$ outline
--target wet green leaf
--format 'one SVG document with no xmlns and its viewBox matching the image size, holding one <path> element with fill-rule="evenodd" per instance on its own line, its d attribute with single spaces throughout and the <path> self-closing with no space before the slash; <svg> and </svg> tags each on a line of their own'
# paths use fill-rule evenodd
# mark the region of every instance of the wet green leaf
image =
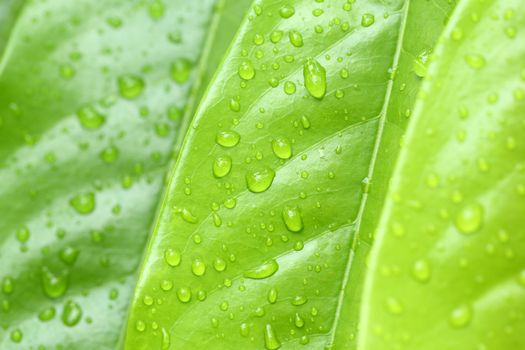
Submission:
<svg viewBox="0 0 525 350">
<path fill-rule="evenodd" d="M 421 52 L 431 50 L 452 5 L 451 1 L 422 1 L 409 5 L 409 1 L 255 1 L 192 121 L 163 200 L 132 303 L 125 344 L 132 349 L 175 349 L 196 348 L 229 349 L 326 348 L 355 349 L 356 314 L 360 303 L 359 294 L 370 232 L 374 230 L 387 182 L 421 77 L 421 62 L 414 73 L 414 60 Z"/>
<path fill-rule="evenodd" d="M 138 266 L 162 187 L 163 177 L 187 110 L 192 113 L 198 94 L 223 55 L 227 44 L 237 27 L 247 2 L 206 1 L 100 1 L 76 0 L 24 1 L 7 0 L 0 3 L 0 208 L 0 348 L 5 349 L 111 349 L 115 348 L 124 321 Z"/>
<path fill-rule="evenodd" d="M 392 182 L 392 186 L 374 245 L 362 308 L 361 339 L 363 350 L 388 349 L 510 349 L 523 347 L 525 307 L 525 234 L 523 220 L 525 193 L 525 150 L 523 142 L 525 106 L 525 42 L 523 35 L 516 35 L 516 28 L 525 28 L 525 18 L 520 0 L 471 1 L 466 0 L 459 4 L 438 45 L 416 108 Z"/>
</svg>

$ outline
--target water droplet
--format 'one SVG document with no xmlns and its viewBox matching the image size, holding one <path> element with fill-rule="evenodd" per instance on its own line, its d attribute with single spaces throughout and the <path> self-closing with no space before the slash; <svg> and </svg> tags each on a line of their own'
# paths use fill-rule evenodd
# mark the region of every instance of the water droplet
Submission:
<svg viewBox="0 0 525 350">
<path fill-rule="evenodd" d="M 231 157 L 227 155 L 223 155 L 216 158 L 213 163 L 213 173 L 215 177 L 220 178 L 224 177 L 224 176 L 228 175 L 231 170 L 232 166 L 232 161 Z"/>
<path fill-rule="evenodd" d="M 192 263 L 192 270 L 193 274 L 197 276 L 203 276 L 206 270 L 206 266 L 204 262 L 199 258 L 195 258 Z"/>
<path fill-rule="evenodd" d="M 121 96 L 127 99 L 133 99 L 138 97 L 142 92 L 144 90 L 145 84 L 143 80 L 140 77 L 132 75 L 125 75 L 118 78 L 118 85 L 119 91 Z"/>
<path fill-rule="evenodd" d="M 174 81 L 180 84 L 187 82 L 190 76 L 191 72 L 192 64 L 188 59 L 184 58 L 179 58 L 172 63 L 171 68 L 171 76 Z"/>
<path fill-rule="evenodd" d="M 284 85 L 284 92 L 289 95 L 291 95 L 295 93 L 296 91 L 296 87 L 295 83 L 294 83 L 290 81 L 286 81 Z"/>
<path fill-rule="evenodd" d="M 306 296 L 298 295 L 297 295 L 291 300 L 291 304 L 295 306 L 297 306 L 304 305 L 308 300 Z"/>
<path fill-rule="evenodd" d="M 182 287 L 177 290 L 177 296 L 180 302 L 181 301 L 182 303 L 186 303 L 190 301 L 191 299 L 191 292 L 189 288 L 185 287 Z"/>
<path fill-rule="evenodd" d="M 289 39 L 291 44 L 296 47 L 302 47 L 303 45 L 303 38 L 301 33 L 295 30 L 293 30 L 289 32 Z"/>
<path fill-rule="evenodd" d="M 270 35 L 270 39 L 272 42 L 273 43 L 277 43 L 281 40 L 283 36 L 283 32 L 279 30 L 274 30 L 276 31 L 272 31 L 272 33 Z"/>
<path fill-rule="evenodd" d="M 71 300 L 70 300 L 65 303 L 62 314 L 61 318 L 63 322 L 66 326 L 71 327 L 75 326 L 80 320 L 82 316 L 82 310 L 80 306 L 75 302 Z"/>
<path fill-rule="evenodd" d="M 298 313 L 295 313 L 294 323 L 296 327 L 301 328 L 303 327 L 305 323 L 304 321 Z"/>
<path fill-rule="evenodd" d="M 386 305 L 388 312 L 394 315 L 398 315 L 402 313 L 403 313 L 403 306 L 399 300 L 391 297 L 386 300 Z"/>
<path fill-rule="evenodd" d="M 118 158 L 119 154 L 119 149 L 114 146 L 110 146 L 106 148 L 100 153 L 100 158 L 106 163 L 112 163 Z"/>
<path fill-rule="evenodd" d="M 280 16 L 283 18 L 287 19 L 294 15 L 295 13 L 295 11 L 293 7 L 289 5 L 283 5 L 279 11 Z"/>
<path fill-rule="evenodd" d="M 275 172 L 270 168 L 266 167 L 265 169 L 259 170 L 251 171 L 246 174 L 246 181 L 248 189 L 252 192 L 256 193 L 260 193 L 266 191 L 272 184 L 273 180 L 275 176 Z"/>
<path fill-rule="evenodd" d="M 475 203 L 463 207 L 457 216 L 455 222 L 456 226 L 461 233 L 468 234 L 474 233 L 480 230 L 482 226 L 483 222 L 484 210 L 480 204 Z"/>
<path fill-rule="evenodd" d="M 473 55 L 467 55 L 465 56 L 465 60 L 469 66 L 475 69 L 480 69 L 484 67 L 486 62 L 485 61 L 484 57 L 480 55 L 475 54 Z"/>
<path fill-rule="evenodd" d="M 12 293 L 14 289 L 14 286 L 12 277 L 8 276 L 7 276 L 3 278 L 2 283 L 2 292 L 7 295 L 13 294 Z"/>
<path fill-rule="evenodd" d="M 146 327 L 146 326 L 145 322 L 141 320 L 137 320 L 135 324 L 135 327 L 138 332 L 142 332 L 145 331 Z"/>
<path fill-rule="evenodd" d="M 449 316 L 449 323 L 455 328 L 462 328 L 468 325 L 471 321 L 473 312 L 472 308 L 468 305 L 460 305 L 451 312 Z"/>
<path fill-rule="evenodd" d="M 162 328 L 161 331 L 162 335 L 161 348 L 162 350 L 166 350 L 169 349 L 170 345 L 170 335 L 168 331 L 164 328 Z"/>
<path fill-rule="evenodd" d="M 181 215 L 184 221 L 193 224 L 197 223 L 198 221 L 197 217 L 193 215 L 189 209 L 185 208 L 184 207 L 181 211 Z"/>
<path fill-rule="evenodd" d="M 79 250 L 73 247 L 69 246 L 67 246 L 60 250 L 59 254 L 59 258 L 65 263 L 69 265 L 73 265 L 75 262 L 80 252 Z"/>
<path fill-rule="evenodd" d="M 244 274 L 245 277 L 253 279 L 264 279 L 269 277 L 276 273 L 279 267 L 279 266 L 276 260 L 273 259 L 261 265 L 256 268 L 246 271 Z"/>
<path fill-rule="evenodd" d="M 149 14 L 154 20 L 158 20 L 159 19 L 164 15 L 165 9 L 165 5 L 159 0 L 155 0 L 148 6 L 148 10 Z"/>
<path fill-rule="evenodd" d="M 281 344 L 277 337 L 271 324 L 266 324 L 265 327 L 264 337 L 265 341 L 265 345 L 266 349 L 271 350 L 275 350 L 280 348 Z"/>
<path fill-rule="evenodd" d="M 422 77 L 422 78 L 426 76 L 431 50 L 424 50 L 418 55 L 414 61 L 413 68 L 414 71 L 417 76 Z"/>
<path fill-rule="evenodd" d="M 293 207 L 285 206 L 282 212 L 282 217 L 285 224 L 288 230 L 292 232 L 299 232 L 303 229 L 303 225 L 302 216 L 299 207 Z"/>
<path fill-rule="evenodd" d="M 365 13 L 367 14 L 363 14 L 361 21 L 361 25 L 364 27 L 369 27 L 375 23 L 375 18 L 373 14 Z"/>
<path fill-rule="evenodd" d="M 276 288 L 271 288 L 269 292 L 267 297 L 268 301 L 270 304 L 274 304 L 277 301 L 278 293 Z"/>
<path fill-rule="evenodd" d="M 254 78 L 255 76 L 255 70 L 251 61 L 245 60 L 244 59 L 239 66 L 238 73 L 241 78 L 245 80 L 250 80 Z"/>
<path fill-rule="evenodd" d="M 165 279 L 160 282 L 160 288 L 164 291 L 169 291 L 173 289 L 173 282 L 170 280 Z"/>
<path fill-rule="evenodd" d="M 40 321 L 45 322 L 50 320 L 53 319 L 56 313 L 56 311 L 54 307 L 49 307 L 39 312 L 38 317 Z"/>
<path fill-rule="evenodd" d="M 304 129 L 309 129 L 311 126 L 310 120 L 306 116 L 302 116 L 301 119 L 301 123 Z"/>
<path fill-rule="evenodd" d="M 239 142 L 240 140 L 240 136 L 237 132 L 233 131 L 220 131 L 216 136 L 216 143 L 224 147 L 229 148 L 236 146 Z"/>
<path fill-rule="evenodd" d="M 279 137 L 272 140 L 272 149 L 274 153 L 278 158 L 283 159 L 289 159 L 292 155 L 292 148 L 291 143 L 287 138 L 283 137 Z"/>
<path fill-rule="evenodd" d="M 221 272 L 225 270 L 226 268 L 226 261 L 223 259 L 219 257 L 217 257 L 214 261 L 213 265 L 216 271 Z"/>
<path fill-rule="evenodd" d="M 22 243 L 24 243 L 28 241 L 30 237 L 30 232 L 28 228 L 26 227 L 21 227 L 21 228 L 17 230 L 16 235 L 17 240 Z"/>
<path fill-rule="evenodd" d="M 326 92 L 326 70 L 319 62 L 312 58 L 308 58 L 304 65 L 303 70 L 304 80 L 305 86 L 309 93 L 314 97 L 318 99 L 322 99 Z"/>
<path fill-rule="evenodd" d="M 83 192 L 70 199 L 69 203 L 78 213 L 83 214 L 89 214 L 94 210 L 95 206 L 95 196 L 93 192 Z"/>
<path fill-rule="evenodd" d="M 15 343 L 19 343 L 21 342 L 23 338 L 23 334 L 21 330 L 17 328 L 18 329 L 14 329 L 10 334 L 10 339 Z"/>
<path fill-rule="evenodd" d="M 412 273 L 415 279 L 420 282 L 426 282 L 430 279 L 431 275 L 431 270 L 430 265 L 427 260 L 422 259 L 416 261 L 413 266 Z"/>
<path fill-rule="evenodd" d="M 65 294 L 68 286 L 68 277 L 65 273 L 59 274 L 55 274 L 50 271 L 47 267 L 42 267 L 42 283 L 44 291 L 47 296 L 51 298 L 57 298 Z"/>
<path fill-rule="evenodd" d="M 167 248 L 164 252 L 164 258 L 167 264 L 172 267 L 175 267 L 179 265 L 181 261 L 181 255 L 179 251 L 177 249 Z"/>
<path fill-rule="evenodd" d="M 90 106 L 86 106 L 79 109 L 76 114 L 82 126 L 86 129 L 98 129 L 103 125 L 105 121 L 105 117 L 101 114 L 94 108 Z"/>
</svg>

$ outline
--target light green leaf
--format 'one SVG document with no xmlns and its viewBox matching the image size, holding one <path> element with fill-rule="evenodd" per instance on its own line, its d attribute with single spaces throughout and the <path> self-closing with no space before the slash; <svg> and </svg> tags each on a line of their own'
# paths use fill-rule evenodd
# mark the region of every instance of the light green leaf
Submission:
<svg viewBox="0 0 525 350">
<path fill-rule="evenodd" d="M 368 239 L 361 241 L 354 231 L 373 232 L 397 147 L 425 66 L 425 53 L 430 50 L 452 5 L 450 1 L 423 1 L 410 5 L 408 1 L 276 1 L 264 0 L 256 2 L 248 14 L 227 56 L 203 98 L 187 134 L 159 213 L 132 304 L 125 345 L 134 349 L 169 348 L 252 349 L 302 348 L 355 348 L 355 314 L 360 304 L 357 283 L 361 280 Z"/>
<path fill-rule="evenodd" d="M 448 25 L 438 46 L 411 125 L 392 182 L 392 186 L 374 245 L 362 308 L 361 345 L 362 350 L 391 349 L 515 349 L 523 347 L 525 307 L 525 234 L 523 222 L 525 187 L 524 127 L 525 103 L 525 38 L 519 29 L 525 28 L 525 15 L 521 1 L 492 0 L 488 1 L 466 0 L 461 2 Z"/>
<path fill-rule="evenodd" d="M 206 70 L 213 70 L 227 48 L 214 42 L 216 34 L 228 42 L 236 28 L 242 5 L 224 6 L 214 11 L 215 1 L 127 1 L 50 0 L 46 1 L 1 1 L 0 6 L 0 178 L 0 267 L 0 349 L 35 349 L 40 347 L 66 349 L 114 349 L 125 317 L 137 269 L 149 230 L 174 142 L 177 138 L 185 108 L 191 110 L 195 95 L 208 78 L 199 59 L 206 59 Z M 225 10 L 233 10 L 228 21 L 221 20 Z"/>
</svg>

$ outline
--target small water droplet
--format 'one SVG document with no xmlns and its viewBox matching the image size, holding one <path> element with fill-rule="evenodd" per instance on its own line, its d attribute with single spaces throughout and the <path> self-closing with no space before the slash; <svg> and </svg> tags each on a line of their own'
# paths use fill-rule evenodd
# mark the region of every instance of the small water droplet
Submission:
<svg viewBox="0 0 525 350">
<path fill-rule="evenodd" d="M 76 248 L 69 246 L 67 246 L 60 250 L 59 254 L 59 258 L 65 263 L 69 265 L 73 265 L 75 262 L 80 252 L 80 250 Z"/>
<path fill-rule="evenodd" d="M 68 277 L 66 273 L 59 274 L 55 274 L 46 267 L 42 267 L 42 285 L 45 293 L 48 297 L 53 298 L 57 298 L 65 294 L 68 287 Z"/>
<path fill-rule="evenodd" d="M 56 311 L 54 307 L 49 307 L 39 312 L 38 317 L 40 321 L 45 322 L 50 320 L 53 319 L 56 313 Z"/>
<path fill-rule="evenodd" d="M 271 288 L 268 293 L 267 299 L 270 304 L 273 304 L 277 301 L 278 293 L 276 288 Z"/>
<path fill-rule="evenodd" d="M 84 106 L 78 110 L 76 114 L 82 126 L 86 129 L 91 130 L 100 128 L 105 122 L 105 117 L 94 108 L 90 106 Z"/>
<path fill-rule="evenodd" d="M 464 304 L 459 306 L 452 311 L 449 316 L 449 323 L 455 328 L 462 328 L 467 326 L 471 322 L 473 312 L 472 308 L 468 305 Z"/>
<path fill-rule="evenodd" d="M 289 33 L 289 39 L 291 44 L 296 47 L 302 47 L 303 45 L 303 38 L 301 33 L 295 30 L 291 30 Z"/>
<path fill-rule="evenodd" d="M 422 282 L 428 282 L 431 276 L 431 270 L 429 262 L 426 260 L 422 259 L 416 261 L 413 266 L 412 273 L 412 274 L 417 281 Z"/>
<path fill-rule="evenodd" d="M 219 257 L 217 257 L 214 261 L 213 265 L 215 270 L 219 272 L 221 272 L 225 270 L 226 268 L 226 261 L 223 259 Z"/>
<path fill-rule="evenodd" d="M 308 300 L 306 296 L 298 295 L 297 295 L 291 300 L 291 304 L 295 306 L 297 306 L 304 305 Z"/>
<path fill-rule="evenodd" d="M 367 14 L 363 14 L 361 21 L 361 25 L 364 27 L 369 27 L 375 23 L 375 17 L 373 14 L 365 13 Z"/>
<path fill-rule="evenodd" d="M 171 343 L 170 339 L 170 335 L 168 331 L 164 328 L 162 328 L 161 331 L 162 335 L 161 348 L 162 350 L 166 350 L 169 349 Z"/>
<path fill-rule="evenodd" d="M 304 321 L 298 313 L 295 313 L 294 322 L 295 326 L 299 328 L 301 328 L 303 327 L 305 323 Z"/>
<path fill-rule="evenodd" d="M 186 303 L 190 301 L 191 299 L 191 292 L 189 288 L 185 287 L 180 287 L 177 291 L 177 296 L 180 302 L 181 301 L 182 303 Z"/>
<path fill-rule="evenodd" d="M 480 69 L 484 67 L 486 62 L 483 56 L 475 54 L 471 55 L 467 55 L 465 56 L 465 60 L 469 66 L 475 69 Z"/>
<path fill-rule="evenodd" d="M 174 81 L 180 84 L 182 84 L 188 81 L 191 73 L 192 64 L 188 59 L 184 58 L 179 58 L 172 63 L 171 68 L 171 76 Z"/>
</svg>

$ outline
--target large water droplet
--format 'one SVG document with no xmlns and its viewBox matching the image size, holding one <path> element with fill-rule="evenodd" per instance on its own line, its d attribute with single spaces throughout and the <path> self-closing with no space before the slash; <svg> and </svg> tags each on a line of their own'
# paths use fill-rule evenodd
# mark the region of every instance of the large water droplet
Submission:
<svg viewBox="0 0 525 350">
<path fill-rule="evenodd" d="M 45 293 L 48 297 L 53 298 L 57 298 L 65 294 L 68 286 L 68 277 L 66 273 L 59 274 L 55 274 L 46 267 L 42 267 L 42 285 Z"/>
<path fill-rule="evenodd" d="M 232 161 L 231 157 L 227 155 L 223 155 L 216 158 L 213 163 L 213 173 L 215 177 L 220 178 L 224 177 L 224 176 L 228 175 L 231 170 L 232 166 Z"/>
<path fill-rule="evenodd" d="M 271 350 L 275 350 L 280 348 L 281 344 L 277 337 L 273 328 L 271 324 L 266 324 L 264 333 L 265 345 L 266 349 Z"/>
<path fill-rule="evenodd" d="M 67 246 L 60 250 L 59 255 L 60 259 L 65 263 L 69 265 L 73 265 L 75 262 L 80 252 L 79 250 L 73 247 L 69 246 Z"/>
<path fill-rule="evenodd" d="M 303 70 L 304 80 L 305 86 L 309 93 L 314 97 L 318 99 L 322 99 L 326 92 L 326 70 L 319 62 L 312 58 L 308 58 L 304 65 Z"/>
<path fill-rule="evenodd" d="M 178 59 L 172 63 L 171 68 L 171 76 L 174 81 L 180 84 L 182 84 L 189 80 L 192 65 L 191 63 L 188 59 L 182 58 Z"/>
<path fill-rule="evenodd" d="M 291 44 L 296 47 L 302 47 L 303 45 L 303 38 L 301 33 L 295 30 L 293 30 L 289 32 L 289 39 Z"/>
<path fill-rule="evenodd" d="M 289 159 L 292 155 L 292 148 L 291 143 L 287 138 L 283 137 L 279 137 L 272 140 L 272 149 L 274 153 L 278 158 L 283 159 Z"/>
<path fill-rule="evenodd" d="M 244 274 L 245 277 L 253 279 L 262 279 L 267 278 L 271 276 L 276 273 L 279 267 L 279 266 L 276 260 L 273 259 L 261 265 L 256 268 L 246 271 Z"/>
<path fill-rule="evenodd" d="M 295 14 L 295 11 L 293 7 L 289 5 L 285 5 L 280 8 L 279 13 L 281 17 L 286 19 L 289 18 Z"/>
<path fill-rule="evenodd" d="M 282 217 L 285 224 L 288 230 L 292 232 L 299 232 L 303 229 L 303 225 L 302 216 L 299 207 L 292 207 L 286 206 L 282 212 Z"/>
<path fill-rule="evenodd" d="M 161 331 L 162 335 L 161 348 L 162 350 L 166 350 L 169 349 L 171 343 L 170 339 L 170 335 L 168 331 L 164 328 L 162 328 Z"/>
<path fill-rule="evenodd" d="M 181 255 L 179 251 L 177 249 L 167 248 L 164 252 L 164 258 L 167 264 L 172 267 L 175 267 L 179 265 L 181 261 Z"/>
<path fill-rule="evenodd" d="M 240 140 L 240 136 L 237 132 L 233 131 L 220 131 L 216 136 L 216 143 L 224 147 L 229 148 L 236 146 L 239 142 Z"/>
<path fill-rule="evenodd" d="M 421 259 L 422 260 L 417 260 L 414 264 L 413 268 L 412 273 L 415 279 L 420 282 L 426 282 L 430 279 L 431 275 L 431 270 L 430 265 L 427 260 Z"/>
<path fill-rule="evenodd" d="M 305 323 L 304 321 L 298 313 L 296 313 L 294 319 L 294 325 L 295 323 L 296 327 L 301 328 L 303 327 Z"/>
<path fill-rule="evenodd" d="M 255 70 L 251 61 L 245 60 L 244 62 L 243 60 L 239 66 L 238 73 L 241 78 L 245 80 L 250 80 L 254 78 L 255 74 Z"/>
<path fill-rule="evenodd" d="M 456 226 L 461 233 L 468 234 L 474 233 L 478 231 L 482 226 L 483 222 L 484 210 L 480 204 L 475 203 L 466 206 L 463 208 L 461 210 L 458 214 L 455 222 Z"/>
<path fill-rule="evenodd" d="M 95 206 L 95 196 L 93 192 L 83 192 L 70 199 L 70 204 L 78 213 L 83 214 L 89 214 L 94 210 Z"/>
<path fill-rule="evenodd" d="M 97 129 L 103 125 L 105 121 L 105 117 L 101 114 L 94 108 L 90 106 L 86 106 L 81 108 L 77 111 L 77 116 L 82 126 L 86 129 Z"/>
<path fill-rule="evenodd" d="M 456 308 L 450 313 L 449 318 L 449 323 L 455 328 L 462 328 L 467 326 L 470 322 L 471 321 L 473 312 L 471 307 L 470 306 L 465 304 L 466 305 L 461 305 Z"/>
<path fill-rule="evenodd" d="M 190 301 L 192 296 L 191 291 L 189 288 L 185 287 L 182 287 L 177 290 L 177 296 L 180 302 L 181 301 L 182 303 L 186 303 Z"/>
<path fill-rule="evenodd" d="M 139 96 L 142 92 L 144 90 L 145 84 L 143 80 L 140 77 L 132 75 L 125 75 L 118 78 L 118 83 L 119 91 L 121 96 L 127 99 L 133 99 Z"/>
<path fill-rule="evenodd" d="M 193 274 L 197 276 L 203 276 L 206 270 L 206 266 L 204 262 L 199 258 L 195 258 L 192 263 L 192 270 Z"/>
<path fill-rule="evenodd" d="M 71 300 L 70 300 L 65 303 L 62 314 L 61 318 L 63 322 L 66 326 L 71 327 L 75 326 L 80 320 L 82 316 L 82 310 L 80 306 L 75 302 Z"/>
<path fill-rule="evenodd" d="M 248 189 L 252 192 L 256 193 L 260 193 L 266 191 L 272 184 L 273 180 L 275 176 L 275 172 L 270 168 L 266 167 L 265 169 L 259 170 L 251 171 L 246 174 L 246 181 Z"/>
</svg>

